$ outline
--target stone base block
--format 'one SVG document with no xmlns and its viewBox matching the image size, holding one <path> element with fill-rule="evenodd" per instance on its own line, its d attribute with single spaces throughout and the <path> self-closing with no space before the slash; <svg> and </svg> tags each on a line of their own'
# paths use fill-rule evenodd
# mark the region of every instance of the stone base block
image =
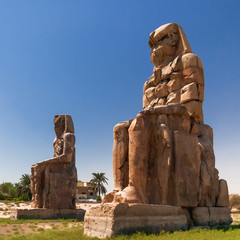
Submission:
<svg viewBox="0 0 240 240">
<path fill-rule="evenodd" d="M 38 208 L 34 209 L 13 209 L 10 214 L 10 218 L 13 219 L 61 219 L 67 219 L 76 218 L 82 220 L 84 219 L 85 211 L 86 210 L 80 209 L 49 209 Z"/>
<path fill-rule="evenodd" d="M 84 234 L 90 237 L 97 237 L 102 238 L 111 237 L 122 234 L 130 234 L 138 231 L 142 231 L 155 233 L 159 232 L 163 230 L 167 231 L 176 230 L 187 230 L 188 226 L 187 219 L 181 207 L 165 205 L 138 204 L 116 203 L 117 204 L 110 203 L 106 203 L 101 205 L 91 208 L 86 212 L 84 220 Z"/>
<path fill-rule="evenodd" d="M 192 210 L 192 215 L 193 221 L 195 226 L 211 226 L 224 225 L 228 225 L 232 223 L 231 213 L 230 212 L 230 208 L 226 207 L 197 207 Z"/>
</svg>

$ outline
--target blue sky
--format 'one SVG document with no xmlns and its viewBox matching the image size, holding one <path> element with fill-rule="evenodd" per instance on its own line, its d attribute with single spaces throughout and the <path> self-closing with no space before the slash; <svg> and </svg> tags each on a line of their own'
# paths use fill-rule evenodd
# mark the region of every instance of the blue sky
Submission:
<svg viewBox="0 0 240 240">
<path fill-rule="evenodd" d="M 55 114 L 70 114 L 73 118 L 76 134 L 76 155 L 78 178 L 84 181 L 91 180 L 91 172 L 105 172 L 109 180 L 108 190 L 113 189 L 112 164 L 112 129 L 116 123 L 135 117 L 142 107 L 142 92 L 143 84 L 152 73 L 153 66 L 150 60 L 150 50 L 148 46 L 148 35 L 160 25 L 171 22 L 179 23 L 185 32 L 194 53 L 202 59 L 205 72 L 205 91 L 204 112 L 205 122 L 214 129 L 214 144 L 216 159 L 216 166 L 220 173 L 220 178 L 224 178 L 228 181 L 230 193 L 240 193 L 239 187 L 240 183 L 239 173 L 240 137 L 239 122 L 240 114 L 239 105 L 240 87 L 239 72 L 240 62 L 239 58 L 240 48 L 240 1 L 179 1 L 175 0 L 169 1 L 152 0 L 144 1 L 123 1 L 102 0 L 77 1 L 50 0 L 35 1 L 1 0 L 0 5 L 0 105 L 1 109 L 0 126 L 0 183 L 4 181 L 17 182 L 23 173 L 30 173 L 30 165 L 49 158 L 54 154 L 52 145 L 55 135 L 53 128 L 53 118 Z"/>
</svg>

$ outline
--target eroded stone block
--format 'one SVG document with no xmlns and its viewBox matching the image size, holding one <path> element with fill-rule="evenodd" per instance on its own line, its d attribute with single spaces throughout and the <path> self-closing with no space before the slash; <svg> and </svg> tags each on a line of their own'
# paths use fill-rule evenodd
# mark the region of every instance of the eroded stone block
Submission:
<svg viewBox="0 0 240 240">
<path fill-rule="evenodd" d="M 198 67 L 190 67 L 183 69 L 183 81 L 184 85 L 194 82 L 197 84 L 201 84 L 204 85 L 204 78 L 202 69 L 201 69 Z"/>
<path fill-rule="evenodd" d="M 226 207 L 209 207 L 209 211 L 210 215 L 209 220 L 209 225 L 211 226 L 224 225 L 228 225 L 232 223 L 232 220 L 230 212 L 230 208 Z"/>
<path fill-rule="evenodd" d="M 187 109 L 190 116 L 194 118 L 195 118 L 201 122 L 203 122 L 202 104 L 201 102 L 195 101 L 189 101 L 191 102 L 187 102 L 183 104 Z"/>
<path fill-rule="evenodd" d="M 208 207 L 197 207 L 192 210 L 192 216 L 194 223 L 195 226 L 208 226 L 209 224 L 209 211 Z"/>
<path fill-rule="evenodd" d="M 173 79 L 169 81 L 167 85 L 168 87 L 168 92 L 171 93 L 172 92 L 180 89 L 180 80 L 178 79 Z"/>
<path fill-rule="evenodd" d="M 90 237 L 97 237 L 101 238 L 112 237 L 122 234 L 129 234 L 140 231 L 144 231 L 148 232 L 157 233 L 161 231 L 178 230 L 185 230 L 188 228 L 187 219 L 183 211 L 180 207 L 165 205 L 157 205 L 135 204 L 120 203 L 118 204 L 105 204 L 95 207 L 90 208 L 85 214 L 84 225 L 84 234 Z"/>
<path fill-rule="evenodd" d="M 168 95 L 166 104 L 177 103 L 181 102 L 180 101 L 180 90 L 177 90 L 172 92 Z"/>
<path fill-rule="evenodd" d="M 156 96 L 161 98 L 169 96 L 168 95 L 168 87 L 166 83 L 161 83 L 163 84 L 158 84 L 160 85 L 156 86 L 155 90 L 155 94 Z"/>
<path fill-rule="evenodd" d="M 196 83 L 191 83 L 187 85 L 182 88 L 181 91 L 180 102 L 181 104 L 194 100 L 198 100 L 198 91 Z"/>
</svg>

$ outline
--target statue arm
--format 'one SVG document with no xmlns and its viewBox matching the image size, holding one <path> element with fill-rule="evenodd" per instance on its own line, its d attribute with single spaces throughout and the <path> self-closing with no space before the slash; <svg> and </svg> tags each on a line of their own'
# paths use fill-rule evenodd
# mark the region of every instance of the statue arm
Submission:
<svg viewBox="0 0 240 240">
<path fill-rule="evenodd" d="M 38 166 L 41 166 L 49 164 L 60 163 L 68 163 L 72 161 L 72 155 L 74 152 L 75 137 L 74 134 L 69 133 L 65 133 L 63 137 L 64 141 L 63 146 L 63 154 L 59 155 L 61 156 L 54 157 L 50 159 L 48 159 L 39 163 L 38 162 Z"/>
<path fill-rule="evenodd" d="M 69 162 L 68 159 L 69 159 L 66 154 L 63 154 L 58 157 L 56 157 L 49 159 L 45 160 L 36 164 L 39 166 L 55 163 L 62 163 Z"/>
<path fill-rule="evenodd" d="M 75 137 L 73 133 L 65 133 L 63 136 L 64 143 L 63 146 L 63 155 L 67 155 L 66 156 L 70 155 L 72 156 L 73 151 L 74 153 Z M 71 161 L 70 159 L 69 162 Z M 71 157 L 70 158 L 71 160 Z"/>
</svg>

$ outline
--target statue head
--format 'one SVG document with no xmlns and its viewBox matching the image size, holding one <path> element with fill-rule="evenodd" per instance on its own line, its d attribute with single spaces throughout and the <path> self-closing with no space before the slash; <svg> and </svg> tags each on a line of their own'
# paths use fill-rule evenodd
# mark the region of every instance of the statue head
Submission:
<svg viewBox="0 0 240 240">
<path fill-rule="evenodd" d="M 148 42 L 151 49 L 151 60 L 153 63 L 155 67 L 157 67 L 161 65 L 167 58 L 174 58 L 179 55 L 182 55 L 186 53 L 191 53 L 192 51 L 188 41 L 182 29 L 178 24 L 174 23 L 170 23 L 162 26 L 157 29 L 150 34 L 149 38 L 149 42 Z"/>
<path fill-rule="evenodd" d="M 61 115 L 55 115 L 54 120 L 54 129 L 57 137 L 61 136 L 64 132 L 67 133 L 74 133 L 74 128 L 72 119 L 70 115 L 63 114 Z"/>
</svg>

